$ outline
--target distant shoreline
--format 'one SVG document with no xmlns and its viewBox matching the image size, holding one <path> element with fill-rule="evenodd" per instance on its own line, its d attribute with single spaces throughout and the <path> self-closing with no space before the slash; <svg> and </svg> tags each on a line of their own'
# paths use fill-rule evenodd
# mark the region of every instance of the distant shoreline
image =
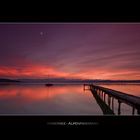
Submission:
<svg viewBox="0 0 140 140">
<path fill-rule="evenodd" d="M 51 83 L 55 86 L 56 85 L 81 85 L 88 84 L 103 85 L 140 85 L 140 83 L 132 82 L 128 83 L 130 82 L 91 82 L 93 83 L 89 82 L 90 83 L 86 82 L 87 83 L 83 82 L 53 82 Z M 42 82 L 3 82 L 5 83 L 1 82 L 0 81 L 0 86 L 9 85 L 46 85 L 46 83 Z"/>
<path fill-rule="evenodd" d="M 56 85 L 61 84 L 140 84 L 140 80 L 89 80 L 73 79 L 63 79 L 59 78 L 61 79 L 48 79 L 50 80 L 46 79 L 20 79 L 16 80 L 10 79 L 0 79 L 0 85 L 18 84 L 45 84 L 49 82 L 50 83 L 52 83 Z"/>
</svg>

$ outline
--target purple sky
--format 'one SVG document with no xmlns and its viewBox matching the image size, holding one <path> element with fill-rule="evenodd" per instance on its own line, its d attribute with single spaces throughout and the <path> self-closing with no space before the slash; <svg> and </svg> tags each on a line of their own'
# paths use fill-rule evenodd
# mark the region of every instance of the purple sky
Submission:
<svg viewBox="0 0 140 140">
<path fill-rule="evenodd" d="M 74 24 L 55 24 L 0 24 L 0 77 L 9 78 L 45 78 L 49 74 L 55 77 L 82 78 L 99 79 L 140 79 L 140 24 Z"/>
</svg>

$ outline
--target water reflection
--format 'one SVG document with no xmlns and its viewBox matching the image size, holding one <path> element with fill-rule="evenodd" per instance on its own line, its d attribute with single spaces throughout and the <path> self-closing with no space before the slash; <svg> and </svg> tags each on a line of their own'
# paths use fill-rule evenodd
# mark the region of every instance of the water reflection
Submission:
<svg viewBox="0 0 140 140">
<path fill-rule="evenodd" d="M 107 114 L 109 115 L 114 113 L 118 115 L 118 102 L 115 98 L 112 105 L 112 101 L 108 103 L 108 98 L 104 96 L 101 99 L 97 96 L 95 94 L 93 95 L 89 89 L 84 91 L 84 89 L 83 85 L 56 85 L 51 87 L 47 87 L 44 85 L 8 85 L 6 86 L 0 86 L 0 114 L 24 114 L 26 115 L 31 114 L 60 115 L 100 115 Z M 137 96 L 140 96 L 140 85 L 100 85 L 102 86 L 120 91 Z M 121 106 L 121 115 L 132 115 L 132 107 L 122 103 Z M 108 109 L 109 106 L 113 111 L 113 113 Z M 105 110 L 103 109 L 106 108 Z"/>
<path fill-rule="evenodd" d="M 100 107 L 101 108 L 104 115 L 114 115 L 114 114 L 113 110 L 114 112 L 113 107 L 111 110 L 110 105 L 110 103 L 108 106 L 105 100 L 105 98 L 101 98 L 101 96 L 99 96 L 96 92 L 92 92 L 93 95 L 97 102 L 97 103 Z M 104 95 L 104 97 L 105 97 L 105 96 Z"/>
<path fill-rule="evenodd" d="M 83 85 L 63 85 L 59 86 L 47 87 L 43 85 L 10 85 L 8 86 L 0 86 L 0 114 L 37 114 L 58 115 L 97 115 L 102 115 L 102 112 L 100 108 L 97 104 L 90 91 L 83 92 Z"/>
</svg>

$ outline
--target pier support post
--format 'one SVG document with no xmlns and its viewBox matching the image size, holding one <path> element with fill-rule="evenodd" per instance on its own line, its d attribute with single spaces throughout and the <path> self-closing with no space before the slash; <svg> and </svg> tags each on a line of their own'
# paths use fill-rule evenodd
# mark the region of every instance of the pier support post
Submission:
<svg viewBox="0 0 140 140">
<path fill-rule="evenodd" d="M 118 115 L 122 114 L 121 113 L 121 102 L 122 101 L 118 100 Z"/>
<path fill-rule="evenodd" d="M 89 85 L 89 90 L 92 90 L 91 85 Z"/>
<path fill-rule="evenodd" d="M 100 97 L 100 92 L 98 93 L 99 95 Z"/>
<path fill-rule="evenodd" d="M 92 90 L 92 86 L 87 84 L 84 84 L 84 91 L 87 90 Z M 87 87 L 87 88 L 86 89 L 86 87 Z"/>
<path fill-rule="evenodd" d="M 135 109 L 136 108 L 132 107 L 132 115 L 136 114 L 135 113 Z"/>
<path fill-rule="evenodd" d="M 92 87 L 94 93 L 95 93 L 95 89 L 96 88 Z"/>
<path fill-rule="evenodd" d="M 106 97 L 106 93 L 104 93 L 104 102 L 106 102 L 105 97 Z"/>
<path fill-rule="evenodd" d="M 112 109 L 114 112 L 114 97 L 112 97 Z"/>
<path fill-rule="evenodd" d="M 110 108 L 110 104 L 111 96 L 108 95 L 108 104 Z"/>
<path fill-rule="evenodd" d="M 98 90 L 97 88 L 97 94 L 101 93 L 100 92 L 99 88 Z"/>
<path fill-rule="evenodd" d="M 101 89 L 101 91 L 102 95 L 101 93 L 102 96 L 101 96 L 103 100 L 103 91 Z"/>
</svg>

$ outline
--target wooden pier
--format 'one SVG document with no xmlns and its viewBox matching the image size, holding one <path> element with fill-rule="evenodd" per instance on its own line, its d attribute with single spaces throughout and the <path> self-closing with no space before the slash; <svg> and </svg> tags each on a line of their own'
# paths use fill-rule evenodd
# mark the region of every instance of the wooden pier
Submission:
<svg viewBox="0 0 140 140">
<path fill-rule="evenodd" d="M 140 114 L 140 97 L 135 96 L 131 95 L 118 91 L 103 87 L 91 84 L 84 84 L 84 90 L 87 89 L 91 90 L 91 91 L 93 94 L 97 102 L 97 94 L 99 98 L 100 97 L 101 100 L 102 98 L 102 101 L 108 105 L 108 107 L 112 109 L 113 112 L 114 110 L 114 100 L 115 98 L 118 102 L 118 115 L 122 114 L 121 113 L 121 104 L 124 103 L 132 107 L 132 115 L 136 114 L 135 113 L 135 110 L 137 110 L 137 114 Z M 102 108 L 101 108 L 102 110 L 104 109 Z M 87 87 L 89 88 L 86 88 Z M 98 100 L 99 102 L 99 99 Z M 101 101 L 100 102 L 101 104 Z"/>
</svg>

